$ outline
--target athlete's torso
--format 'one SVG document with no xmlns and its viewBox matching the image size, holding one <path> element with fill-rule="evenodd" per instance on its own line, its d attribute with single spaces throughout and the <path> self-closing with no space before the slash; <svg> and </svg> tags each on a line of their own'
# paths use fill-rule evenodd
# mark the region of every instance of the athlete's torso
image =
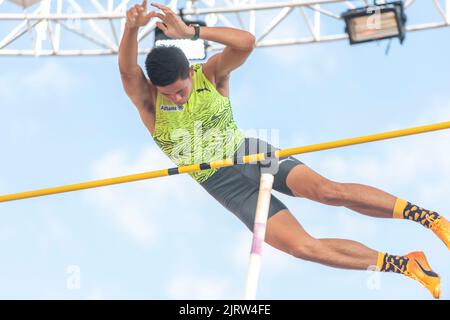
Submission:
<svg viewBox="0 0 450 320">
<path fill-rule="evenodd" d="M 152 134 L 155 141 L 165 154 L 178 166 L 208 162 L 232 157 L 234 153 L 244 140 L 244 135 L 237 127 L 234 121 L 230 101 L 228 97 L 223 96 L 205 75 L 200 64 L 194 65 L 193 87 L 188 102 L 182 105 L 176 105 L 157 92 L 154 107 L 154 126 Z M 203 182 L 215 173 L 216 169 L 209 169 L 190 174 L 197 182 Z"/>
</svg>

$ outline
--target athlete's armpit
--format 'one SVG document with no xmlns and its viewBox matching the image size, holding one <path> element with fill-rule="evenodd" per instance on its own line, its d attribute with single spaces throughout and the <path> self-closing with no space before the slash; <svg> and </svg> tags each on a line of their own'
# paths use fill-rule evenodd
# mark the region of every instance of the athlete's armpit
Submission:
<svg viewBox="0 0 450 320">
<path fill-rule="evenodd" d="M 127 95 L 139 111 L 144 110 L 152 110 L 154 103 L 154 95 L 152 91 L 152 87 L 148 80 L 145 76 L 141 68 L 139 67 L 134 72 L 128 73 L 121 73 L 121 78 L 123 87 Z"/>
<path fill-rule="evenodd" d="M 247 59 L 251 55 L 252 50 L 240 50 L 229 47 L 226 47 L 223 51 L 215 55 L 208 60 L 205 65 L 206 68 L 212 70 L 214 80 L 216 84 L 228 78 L 231 72 L 241 66 Z"/>
</svg>

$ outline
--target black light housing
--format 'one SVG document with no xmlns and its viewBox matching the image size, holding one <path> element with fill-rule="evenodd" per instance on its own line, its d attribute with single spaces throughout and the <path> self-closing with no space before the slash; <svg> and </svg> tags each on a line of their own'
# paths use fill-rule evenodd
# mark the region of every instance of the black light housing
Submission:
<svg viewBox="0 0 450 320">
<path fill-rule="evenodd" d="M 404 6 L 402 1 L 396 1 L 388 3 L 379 4 L 348 10 L 340 16 L 345 20 L 346 26 L 345 31 L 349 34 L 350 45 L 373 41 L 398 37 L 401 43 L 403 43 L 405 36 L 405 26 L 407 18 L 404 12 Z"/>
<path fill-rule="evenodd" d="M 162 30 L 156 27 L 155 30 L 155 47 L 160 46 L 175 46 L 181 49 L 189 60 L 202 60 L 206 58 L 206 53 L 207 45 L 205 40 L 201 39 L 194 40 L 186 39 L 173 39 L 166 36 Z M 192 24 L 197 24 L 201 26 L 206 26 L 206 23 L 203 21 L 191 21 L 183 19 L 183 20 L 187 25 Z"/>
</svg>

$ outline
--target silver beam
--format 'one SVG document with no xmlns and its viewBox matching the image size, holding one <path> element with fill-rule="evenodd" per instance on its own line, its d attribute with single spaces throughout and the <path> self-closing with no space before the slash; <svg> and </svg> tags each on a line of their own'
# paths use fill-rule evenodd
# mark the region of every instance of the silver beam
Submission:
<svg viewBox="0 0 450 320">
<path fill-rule="evenodd" d="M 68 0 L 54 0 L 49 2 L 43 1 L 34 1 L 27 7 L 14 6 L 8 1 L 0 1 L 0 56 L 83 56 L 116 55 L 125 22 L 125 14 L 130 0 L 92 0 L 86 1 Z M 211 0 L 191 1 L 170 0 L 165 3 L 174 9 L 185 6 L 184 15 L 198 16 L 201 20 L 208 16 L 214 25 L 243 28 L 254 34 L 257 40 L 257 47 L 267 47 L 306 44 L 348 40 L 347 35 L 342 33 L 344 25 L 340 15 L 347 9 L 369 5 L 373 1 L 314 0 L 270 1 L 248 0 L 235 1 L 227 0 Z M 413 13 L 431 12 L 430 17 L 420 17 L 424 23 L 407 26 L 407 32 L 450 27 L 450 0 L 439 0 L 425 1 L 406 0 L 405 5 L 409 21 L 415 21 Z M 140 30 L 138 38 L 140 53 L 144 54 L 150 51 L 153 45 L 153 33 L 155 26 L 154 20 Z M 209 50 L 220 50 L 223 46 L 213 43 Z M 411 10 L 421 6 L 428 10 Z M 292 13 L 298 7 L 300 16 Z M 41 37 L 46 33 L 46 38 Z"/>
</svg>

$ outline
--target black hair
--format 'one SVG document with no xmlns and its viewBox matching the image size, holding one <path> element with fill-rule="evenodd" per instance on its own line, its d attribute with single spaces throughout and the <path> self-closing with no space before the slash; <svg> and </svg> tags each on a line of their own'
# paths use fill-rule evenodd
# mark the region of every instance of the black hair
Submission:
<svg viewBox="0 0 450 320">
<path fill-rule="evenodd" d="M 147 74 L 154 86 L 166 86 L 171 84 L 180 79 L 186 79 L 189 74 L 189 62 L 182 50 L 174 46 L 157 46 L 159 47 L 154 47 L 146 57 L 145 66 Z"/>
</svg>

